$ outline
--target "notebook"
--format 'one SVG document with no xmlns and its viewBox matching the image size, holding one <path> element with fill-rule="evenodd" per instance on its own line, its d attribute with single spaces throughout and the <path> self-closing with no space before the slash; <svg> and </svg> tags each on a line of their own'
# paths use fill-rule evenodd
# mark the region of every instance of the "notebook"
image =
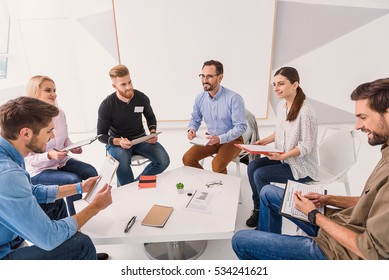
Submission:
<svg viewBox="0 0 389 280">
<path fill-rule="evenodd" d="M 156 182 L 157 176 L 155 175 L 141 175 L 139 179 L 138 186 L 139 189 L 148 188 L 155 188 L 156 186 Z"/>
<path fill-rule="evenodd" d="M 144 218 L 141 223 L 141 225 L 145 226 L 158 227 L 164 227 L 164 226 L 169 218 L 174 208 L 172 207 L 154 204 L 152 207 Z"/>
</svg>

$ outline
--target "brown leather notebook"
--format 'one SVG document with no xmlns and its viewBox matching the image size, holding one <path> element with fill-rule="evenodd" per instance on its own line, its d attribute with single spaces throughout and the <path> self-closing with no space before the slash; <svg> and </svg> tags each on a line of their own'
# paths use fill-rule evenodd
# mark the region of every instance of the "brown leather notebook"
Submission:
<svg viewBox="0 0 389 280">
<path fill-rule="evenodd" d="M 154 204 L 142 221 L 141 224 L 145 226 L 160 227 L 164 227 L 174 208 L 172 207 Z"/>
</svg>

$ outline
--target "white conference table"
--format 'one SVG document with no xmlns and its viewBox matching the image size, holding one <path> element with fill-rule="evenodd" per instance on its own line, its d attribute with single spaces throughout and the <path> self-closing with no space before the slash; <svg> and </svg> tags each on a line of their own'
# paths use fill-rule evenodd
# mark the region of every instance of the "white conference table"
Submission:
<svg viewBox="0 0 389 280">
<path fill-rule="evenodd" d="M 94 217 L 82 227 L 81 231 L 90 236 L 95 245 L 108 244 L 145 243 L 146 252 L 150 258 L 163 259 L 191 259 L 196 258 L 206 249 L 206 240 L 229 239 L 234 235 L 240 192 L 241 177 L 226 175 L 185 166 L 157 175 L 157 187 L 148 189 L 138 189 L 138 181 L 112 190 L 113 203 Z M 154 204 L 174 207 L 172 214 L 163 228 L 142 226 L 141 222 L 147 213 Z M 197 191 L 204 190 L 215 193 L 214 200 L 211 213 L 202 213 L 185 209 L 191 197 L 187 194 Z M 128 233 L 123 233 L 128 221 L 134 216 L 138 216 L 135 223 Z M 75 201 L 76 210 L 81 210 L 88 204 L 85 200 Z M 185 183 L 184 194 L 178 194 L 175 184 L 179 182 Z M 217 185 L 207 188 L 206 183 L 221 179 L 223 185 Z"/>
</svg>

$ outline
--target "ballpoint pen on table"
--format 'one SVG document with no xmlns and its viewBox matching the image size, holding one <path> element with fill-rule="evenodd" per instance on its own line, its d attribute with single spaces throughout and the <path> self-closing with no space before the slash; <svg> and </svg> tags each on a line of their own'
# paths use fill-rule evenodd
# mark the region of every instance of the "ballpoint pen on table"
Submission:
<svg viewBox="0 0 389 280">
<path fill-rule="evenodd" d="M 136 219 L 136 216 L 133 216 L 127 224 L 124 231 L 126 233 L 129 231 L 134 224 Z"/>
</svg>

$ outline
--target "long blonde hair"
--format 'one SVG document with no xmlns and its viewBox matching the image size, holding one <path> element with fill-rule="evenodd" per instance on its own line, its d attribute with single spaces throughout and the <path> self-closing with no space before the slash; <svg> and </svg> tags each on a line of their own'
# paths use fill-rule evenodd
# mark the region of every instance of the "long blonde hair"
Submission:
<svg viewBox="0 0 389 280">
<path fill-rule="evenodd" d="M 47 76 L 39 75 L 35 75 L 37 76 L 33 76 L 29 81 L 26 88 L 26 95 L 30 97 L 37 98 L 38 98 L 39 94 L 40 85 L 44 82 L 47 81 L 51 81 L 55 86 L 55 84 L 54 80 Z"/>
</svg>

